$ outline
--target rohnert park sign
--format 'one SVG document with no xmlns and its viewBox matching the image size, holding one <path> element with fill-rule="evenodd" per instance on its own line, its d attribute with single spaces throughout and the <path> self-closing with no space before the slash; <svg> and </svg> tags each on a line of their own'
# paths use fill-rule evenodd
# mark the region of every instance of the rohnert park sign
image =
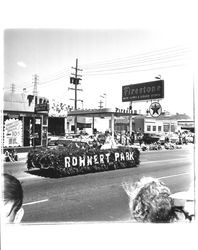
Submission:
<svg viewBox="0 0 198 250">
<path fill-rule="evenodd" d="M 136 84 L 134 84 L 122 86 L 122 102 L 135 101 L 140 101 L 152 99 L 159 99 L 164 98 L 164 80 L 159 80 L 155 81 Z"/>
<path fill-rule="evenodd" d="M 103 153 L 91 155 L 78 156 L 66 156 L 65 159 L 64 164 L 65 162 L 65 168 L 73 167 L 78 166 L 80 167 L 85 166 L 90 166 L 99 164 L 110 163 L 118 161 L 134 161 L 135 163 L 133 152 L 129 151 L 130 152 L 124 152 L 118 153 L 120 152 L 114 152 L 112 155 L 109 153 Z M 109 156 L 111 155 L 111 157 Z"/>
</svg>

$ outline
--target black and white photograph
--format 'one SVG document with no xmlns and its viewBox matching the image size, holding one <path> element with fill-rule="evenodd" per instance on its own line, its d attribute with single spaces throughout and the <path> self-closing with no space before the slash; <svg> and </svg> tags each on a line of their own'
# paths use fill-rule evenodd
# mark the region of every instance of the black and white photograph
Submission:
<svg viewBox="0 0 198 250">
<path fill-rule="evenodd" d="M 25 26 L 18 28 L 11 27 L 3 29 L 3 59 L 2 112 L 1 158 L 2 166 L 1 178 L 2 188 L 2 208 L 1 219 L 3 227 L 17 225 L 31 227 L 79 225 L 124 225 L 135 227 L 160 224 L 193 225 L 196 221 L 196 177 L 195 154 L 196 137 L 195 76 L 193 61 L 194 53 L 191 32 L 173 29 L 126 28 L 44 28 L 29 28 Z"/>
</svg>

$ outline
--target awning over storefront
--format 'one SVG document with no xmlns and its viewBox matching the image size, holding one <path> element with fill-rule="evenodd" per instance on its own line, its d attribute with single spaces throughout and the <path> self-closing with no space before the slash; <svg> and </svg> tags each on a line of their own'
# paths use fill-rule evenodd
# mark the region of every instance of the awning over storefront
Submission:
<svg viewBox="0 0 198 250">
<path fill-rule="evenodd" d="M 93 119 L 93 132 L 94 130 L 94 118 L 97 117 L 111 117 L 111 131 L 113 135 L 114 133 L 114 118 L 117 117 L 129 117 L 129 131 L 131 134 L 132 130 L 132 118 L 133 116 L 137 116 L 138 114 L 128 109 L 121 109 L 117 108 L 113 109 L 108 108 L 105 108 L 101 109 L 94 109 L 76 110 L 70 111 L 68 112 L 68 116 L 74 116 L 78 117 L 79 116 L 92 117 Z"/>
<path fill-rule="evenodd" d="M 91 109 L 77 110 L 73 110 L 68 112 L 68 116 L 76 116 L 97 117 L 111 117 L 113 115 L 117 117 L 124 116 L 137 116 L 138 114 L 128 109 L 117 109 L 119 108 L 112 109 L 108 108 L 104 108 L 102 109 Z"/>
</svg>

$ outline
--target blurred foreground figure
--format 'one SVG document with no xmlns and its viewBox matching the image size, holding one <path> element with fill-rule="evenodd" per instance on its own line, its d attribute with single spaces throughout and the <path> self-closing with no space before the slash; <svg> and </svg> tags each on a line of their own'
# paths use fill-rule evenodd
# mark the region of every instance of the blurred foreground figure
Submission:
<svg viewBox="0 0 198 250">
<path fill-rule="evenodd" d="M 190 222 L 193 215 L 189 215 L 188 211 L 185 211 L 183 206 L 176 206 L 174 201 L 174 197 L 171 197 L 171 193 L 169 188 L 165 184 L 159 180 L 151 177 L 144 177 L 133 185 L 128 184 L 124 184 L 123 187 L 129 197 L 129 206 L 132 219 L 137 222 L 160 223 L 183 222 Z"/>
<path fill-rule="evenodd" d="M 3 174 L 2 177 L 2 190 L 3 206 L 2 211 L 3 209 L 3 221 L 6 223 L 18 223 L 21 221 L 24 214 L 24 211 L 22 207 L 23 199 L 23 190 L 21 184 L 18 179 L 17 180 L 14 176 L 7 174 Z"/>
</svg>

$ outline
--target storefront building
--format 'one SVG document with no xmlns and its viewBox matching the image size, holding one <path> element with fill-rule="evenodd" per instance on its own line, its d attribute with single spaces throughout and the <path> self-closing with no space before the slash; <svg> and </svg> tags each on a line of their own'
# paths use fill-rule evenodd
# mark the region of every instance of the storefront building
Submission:
<svg viewBox="0 0 198 250">
<path fill-rule="evenodd" d="M 48 109 L 47 111 L 48 99 L 41 97 L 36 97 L 32 95 L 28 95 L 24 93 L 6 92 L 4 93 L 3 112 L 3 149 L 11 148 L 15 148 L 20 149 L 17 151 L 24 151 L 29 148 L 39 146 L 47 146 L 48 116 Z"/>
<path fill-rule="evenodd" d="M 48 127 L 48 131 L 51 135 L 58 136 L 64 136 L 67 131 L 67 117 L 69 108 L 68 105 L 65 104 L 57 101 L 53 99 L 49 101 L 49 112 Z"/>
<path fill-rule="evenodd" d="M 117 109 L 103 108 L 101 109 L 93 109 L 79 110 L 75 110 L 68 112 L 68 121 L 70 118 L 73 125 L 71 126 L 75 126 L 73 122 L 76 115 L 77 119 L 77 131 L 78 133 L 80 129 L 79 125 L 79 121 L 83 121 L 83 120 L 80 119 L 84 119 L 84 121 L 82 124 L 84 124 L 84 128 L 86 125 L 87 129 L 86 132 L 90 133 L 95 133 L 96 131 L 103 132 L 107 130 L 113 134 L 115 130 L 117 133 L 118 126 L 116 126 L 116 120 L 120 118 L 125 117 L 128 122 L 128 128 L 132 133 L 132 118 L 138 114 L 131 111 L 122 109 L 115 108 Z"/>
<path fill-rule="evenodd" d="M 170 133 L 174 133 L 179 131 L 186 130 L 193 132 L 195 127 L 194 121 L 191 120 L 190 117 L 184 114 L 178 114 L 174 115 L 161 115 L 160 117 L 156 118 L 150 117 L 143 115 L 138 115 L 132 119 L 132 130 L 136 132 L 140 130 L 145 133 L 152 133 L 159 134 Z M 118 131 L 123 131 L 121 130 L 129 131 L 129 121 L 127 118 L 124 118 L 116 120 L 115 125 L 115 129 Z"/>
</svg>

